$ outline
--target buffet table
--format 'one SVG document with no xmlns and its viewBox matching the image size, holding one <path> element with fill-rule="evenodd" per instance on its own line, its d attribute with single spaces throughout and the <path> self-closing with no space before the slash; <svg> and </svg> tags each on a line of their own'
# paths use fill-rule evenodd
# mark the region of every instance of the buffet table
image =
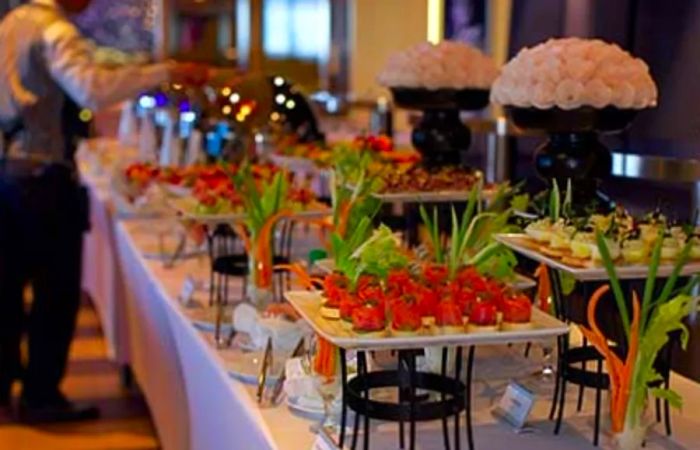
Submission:
<svg viewBox="0 0 700 450">
<path fill-rule="evenodd" d="M 204 256 L 184 259 L 167 269 L 161 260 L 144 258 L 144 253 L 153 238 L 153 229 L 162 225 L 162 220 L 119 220 L 112 211 L 109 184 L 104 176 L 94 176 L 84 173 L 83 179 L 91 190 L 92 230 L 86 241 L 84 286 L 95 302 L 111 353 L 118 362 L 130 365 L 148 403 L 164 450 L 179 449 L 226 450 L 273 449 L 294 450 L 314 448 L 316 438 L 310 428 L 314 422 L 291 411 L 284 402 L 276 407 L 260 408 L 255 402 L 255 386 L 242 383 L 230 375 L 231 360 L 236 353 L 216 350 L 212 332 L 199 331 L 195 326 L 191 310 L 177 300 L 186 276 L 204 280 L 208 275 L 208 261 Z M 476 354 L 472 406 L 476 448 L 499 449 L 515 446 L 525 449 L 591 449 L 588 437 L 591 428 L 590 411 L 566 418 L 566 425 L 559 436 L 552 436 L 552 422 L 546 420 L 553 386 L 541 383 L 530 375 L 542 368 L 538 356 L 524 358 L 522 346 L 478 347 Z M 534 389 L 537 398 L 527 433 L 520 434 L 493 418 L 491 410 L 512 378 Z M 700 414 L 688 408 L 681 413 L 674 412 L 674 436 L 671 441 L 657 432 L 651 434 L 647 448 L 695 448 L 694 432 L 700 424 Z M 391 449 L 397 446 L 398 424 L 372 420 L 372 449 Z M 442 432 L 439 421 L 417 424 L 417 449 L 442 449 Z M 671 382 L 691 406 L 700 393 L 696 385 L 675 375 Z M 209 295 L 206 291 L 197 291 L 194 296 L 203 299 Z M 593 403 L 589 397 L 587 407 Z"/>
</svg>

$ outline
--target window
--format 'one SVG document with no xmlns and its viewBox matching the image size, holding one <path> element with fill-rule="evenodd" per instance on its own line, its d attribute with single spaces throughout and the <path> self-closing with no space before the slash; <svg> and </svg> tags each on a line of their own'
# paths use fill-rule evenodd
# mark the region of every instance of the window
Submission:
<svg viewBox="0 0 700 450">
<path fill-rule="evenodd" d="M 329 0 L 265 0 L 263 14 L 263 45 L 265 53 L 268 57 L 277 58 L 317 59 L 324 60 L 328 58 L 330 43 L 330 13 Z"/>
</svg>

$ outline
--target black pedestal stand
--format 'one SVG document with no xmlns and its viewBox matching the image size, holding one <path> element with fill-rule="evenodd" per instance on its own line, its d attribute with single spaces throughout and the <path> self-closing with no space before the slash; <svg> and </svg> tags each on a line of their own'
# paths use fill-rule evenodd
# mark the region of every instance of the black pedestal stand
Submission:
<svg viewBox="0 0 700 450">
<path fill-rule="evenodd" d="M 419 110 L 423 112 L 422 118 L 412 133 L 412 142 L 414 146 L 422 155 L 422 163 L 427 169 L 451 165 L 461 165 L 461 153 L 468 151 L 471 142 L 471 133 L 461 120 L 459 116 L 460 111 L 479 110 L 487 106 L 489 102 L 489 91 L 478 89 L 441 89 L 431 90 L 423 88 L 405 88 L 397 87 L 391 89 L 395 104 L 401 108 Z"/>
<path fill-rule="evenodd" d="M 511 121 L 519 128 L 546 132 L 550 138 L 537 149 L 535 156 L 535 167 L 538 175 L 550 186 L 552 179 L 556 179 L 561 191 L 565 189 L 567 180 L 571 180 L 573 188 L 573 206 L 583 208 L 595 203 L 600 211 L 610 210 L 613 206 L 607 197 L 599 191 L 602 180 L 611 174 L 612 158 L 608 149 L 597 139 L 601 133 L 614 133 L 626 129 L 638 111 L 620 109 L 609 107 L 598 109 L 586 106 L 571 110 L 564 110 L 556 107 L 547 109 L 509 107 L 505 109 Z M 591 213 L 582 209 L 580 213 Z"/>
<path fill-rule="evenodd" d="M 347 381 L 346 349 L 341 350 L 342 406 L 339 442 L 341 449 L 346 441 L 347 409 L 352 409 L 355 413 L 352 436 L 351 449 L 356 449 L 359 435 L 360 415 L 363 419 L 363 449 L 368 450 L 370 433 L 369 419 L 399 422 L 399 448 L 414 450 L 416 443 L 416 422 L 441 419 L 445 450 L 461 449 L 460 436 L 460 413 L 466 411 L 466 436 L 469 450 L 474 449 L 471 421 L 471 388 L 474 347 L 469 347 L 466 371 L 466 383 L 460 380 L 462 375 L 463 351 L 462 346 L 454 349 L 455 356 L 453 374 L 448 371 L 449 348 L 444 347 L 442 351 L 441 370 L 440 374 L 418 371 L 416 367 L 416 357 L 423 351 L 417 350 L 399 350 L 397 354 L 398 364 L 396 370 L 368 371 L 366 351 L 357 351 L 357 376 L 351 380 Z M 374 400 L 371 395 L 372 389 L 397 387 L 399 394 L 398 404 Z M 453 440 L 450 439 L 449 424 L 450 417 L 454 420 Z M 405 429 L 407 424 L 409 430 L 408 447 L 406 447 Z M 429 391 L 429 395 L 417 395 L 417 389 Z M 454 447 L 449 446 L 452 440 Z"/>
</svg>

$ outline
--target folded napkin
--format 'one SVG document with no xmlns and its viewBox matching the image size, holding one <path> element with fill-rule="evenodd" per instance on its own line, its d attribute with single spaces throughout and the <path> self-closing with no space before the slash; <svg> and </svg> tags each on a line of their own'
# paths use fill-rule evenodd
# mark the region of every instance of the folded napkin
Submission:
<svg viewBox="0 0 700 450">
<path fill-rule="evenodd" d="M 279 317 L 264 317 L 250 304 L 244 303 L 239 305 L 234 309 L 233 316 L 233 326 L 236 331 L 246 333 L 250 336 L 250 340 L 256 348 L 264 348 L 267 342 L 268 338 L 272 338 L 273 349 L 277 350 L 291 352 L 296 346 L 300 338 L 309 335 L 311 331 L 302 319 L 295 322 Z"/>
</svg>

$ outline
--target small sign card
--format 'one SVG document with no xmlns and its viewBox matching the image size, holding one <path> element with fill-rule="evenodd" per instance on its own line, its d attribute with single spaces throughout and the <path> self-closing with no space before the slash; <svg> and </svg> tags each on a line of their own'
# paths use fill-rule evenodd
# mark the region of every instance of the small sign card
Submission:
<svg viewBox="0 0 700 450">
<path fill-rule="evenodd" d="M 181 304 L 185 307 L 191 307 L 193 302 L 193 296 L 196 289 L 196 284 L 193 278 L 188 275 L 185 279 L 178 298 Z"/>
<path fill-rule="evenodd" d="M 528 417 L 534 404 L 534 394 L 526 388 L 520 384 L 512 381 L 508 386 L 503 396 L 493 411 L 494 416 L 502 419 L 514 427 L 518 430 L 522 430 L 525 426 Z"/>
<path fill-rule="evenodd" d="M 318 432 L 311 448 L 311 450 L 345 450 L 340 448 L 331 435 L 324 429 L 318 430 Z"/>
</svg>

